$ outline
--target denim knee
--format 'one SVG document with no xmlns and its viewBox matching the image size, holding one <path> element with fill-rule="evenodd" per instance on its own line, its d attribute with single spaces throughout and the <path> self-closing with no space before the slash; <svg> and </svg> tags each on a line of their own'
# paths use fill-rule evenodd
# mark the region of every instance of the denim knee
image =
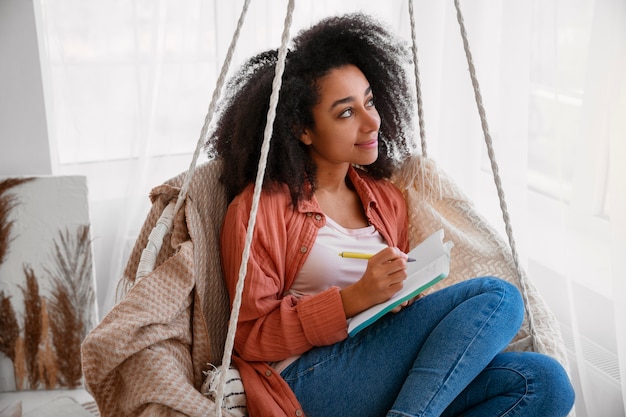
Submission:
<svg viewBox="0 0 626 417">
<path fill-rule="evenodd" d="M 525 379 L 526 393 L 515 411 L 511 415 L 525 415 L 552 417 L 565 417 L 573 407 L 575 398 L 575 393 L 567 372 L 559 362 L 550 356 L 534 352 L 507 352 L 499 355 L 498 366 L 504 365 L 517 372 Z"/>
<path fill-rule="evenodd" d="M 546 413 L 546 415 L 561 416 L 566 416 L 573 407 L 575 399 L 575 392 L 568 375 L 566 371 L 560 363 L 552 357 L 541 354 L 535 354 L 535 359 L 538 367 L 545 382 L 541 384 L 542 396 L 544 403 L 543 407 L 546 411 L 552 409 L 551 413 Z"/>
<path fill-rule="evenodd" d="M 502 302 L 506 307 L 511 320 L 510 324 L 516 328 L 520 327 L 524 319 L 525 311 L 524 302 L 518 287 L 503 279 L 495 276 L 485 276 L 476 279 L 481 281 L 485 289 L 485 292 L 490 291 L 498 292 L 502 294 Z"/>
</svg>

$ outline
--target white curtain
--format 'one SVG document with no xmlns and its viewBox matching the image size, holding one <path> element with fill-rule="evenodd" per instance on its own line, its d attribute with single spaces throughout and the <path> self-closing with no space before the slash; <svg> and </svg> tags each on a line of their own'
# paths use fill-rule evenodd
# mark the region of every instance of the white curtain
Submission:
<svg viewBox="0 0 626 417">
<path fill-rule="evenodd" d="M 528 2 L 503 2 L 496 0 L 469 0 L 461 4 L 512 221 L 514 235 L 525 267 L 561 323 L 571 362 L 572 376 L 577 392 L 577 416 L 624 416 L 626 361 L 626 284 L 620 262 L 626 252 L 626 50 L 626 5 L 623 0 L 535 0 Z M 39 0 L 35 2 L 41 37 L 42 64 L 55 174 L 84 174 L 89 182 L 100 317 L 114 305 L 116 284 L 149 204 L 149 188 L 188 168 L 215 83 L 243 1 L 226 2 L 214 0 Z M 484 144 L 453 2 L 415 0 L 415 13 L 429 155 L 446 170 L 499 230 L 504 230 Z M 407 40 L 410 36 L 407 1 L 321 1 L 296 3 L 293 33 L 326 15 L 363 10 L 383 20 Z M 234 66 L 253 53 L 279 45 L 287 0 L 253 0 L 234 60 Z"/>
<path fill-rule="evenodd" d="M 626 172 L 622 162 L 626 156 L 626 44 L 626 5 L 622 0 L 567 1 L 552 0 L 531 2 L 462 2 L 472 46 L 513 223 L 513 229 L 528 272 L 559 319 L 569 352 L 574 383 L 577 390 L 577 416 L 624 416 L 624 381 L 626 357 L 624 299 L 625 274 L 617 262 L 625 255 Z M 436 132 L 437 160 L 453 175 L 493 224 L 502 229 L 501 215 L 480 138 L 481 134 L 467 89 L 467 74 L 450 75 L 452 71 L 467 72 L 457 45 L 445 45 L 441 79 L 449 76 L 460 84 L 443 85 L 434 93 L 442 103 Z"/>
</svg>

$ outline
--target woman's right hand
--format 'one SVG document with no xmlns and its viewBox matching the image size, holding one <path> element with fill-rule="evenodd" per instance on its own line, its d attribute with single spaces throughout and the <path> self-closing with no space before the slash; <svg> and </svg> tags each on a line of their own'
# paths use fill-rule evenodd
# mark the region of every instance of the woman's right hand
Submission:
<svg viewBox="0 0 626 417">
<path fill-rule="evenodd" d="M 407 255 L 397 248 L 387 247 L 376 254 L 369 259 L 365 273 L 359 281 L 341 290 L 341 295 L 347 319 L 372 306 L 388 300 L 396 293 L 403 288 L 403 283 L 407 276 L 406 269 Z"/>
</svg>

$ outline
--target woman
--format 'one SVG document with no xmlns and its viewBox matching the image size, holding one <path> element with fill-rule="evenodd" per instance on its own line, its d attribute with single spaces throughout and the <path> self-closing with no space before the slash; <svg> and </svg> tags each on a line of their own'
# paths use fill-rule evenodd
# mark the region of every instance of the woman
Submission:
<svg viewBox="0 0 626 417">
<path fill-rule="evenodd" d="M 388 180 L 394 166 L 410 154 L 412 98 L 403 66 L 408 63 L 406 49 L 383 26 L 360 14 L 327 19 L 298 35 L 288 54 L 254 238 L 252 244 L 236 338 L 234 361 L 242 373 L 251 415 L 364 416 L 566 416 L 573 405 L 574 394 L 564 369 L 553 359 L 534 353 L 501 353 L 517 332 L 523 318 L 523 303 L 516 287 L 496 278 L 471 279 L 403 305 L 353 337 L 347 336 L 347 322 L 352 316 L 393 296 L 405 280 L 408 245 L 406 204 L 399 190 Z M 249 60 L 231 82 L 232 96 L 227 99 L 209 146 L 212 154 L 224 159 L 226 169 L 222 179 L 231 202 L 222 229 L 222 263 L 231 299 L 234 294 L 241 261 L 277 52 L 269 51 Z M 337 257 L 343 249 L 376 253 L 367 261 Z"/>
</svg>

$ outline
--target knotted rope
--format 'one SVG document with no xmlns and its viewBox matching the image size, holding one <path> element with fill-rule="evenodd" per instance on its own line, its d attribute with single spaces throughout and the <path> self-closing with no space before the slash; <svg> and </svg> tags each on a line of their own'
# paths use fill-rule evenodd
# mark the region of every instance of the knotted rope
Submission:
<svg viewBox="0 0 626 417">
<path fill-rule="evenodd" d="M 230 366 L 232 353 L 242 297 L 251 245 L 255 226 L 259 200 L 262 189 L 264 173 L 266 168 L 273 128 L 285 64 L 290 30 L 294 6 L 294 0 L 289 0 L 278 56 L 272 87 L 269 106 L 258 168 L 255 183 L 252 203 L 240 268 L 232 309 L 218 384 L 216 407 L 218 411 L 218 417 L 221 417 L 221 411 L 226 375 L 225 371 Z"/>
<path fill-rule="evenodd" d="M 421 153 L 424 158 L 428 158 L 427 151 L 427 145 L 423 109 L 422 94 L 419 68 L 418 61 L 416 27 L 414 13 L 413 0 L 408 1 L 412 43 L 413 65 L 415 77 L 418 119 L 421 143 Z"/>
<path fill-rule="evenodd" d="M 529 307 L 527 278 L 520 264 L 510 218 L 498 166 L 495 155 L 492 138 L 490 133 L 482 97 L 471 52 L 469 47 L 469 43 L 459 0 L 454 1 L 458 21 L 461 33 L 465 53 L 469 68 L 470 75 L 483 133 L 491 166 L 494 182 L 496 187 L 502 214 L 514 264 L 518 277 L 528 319 L 529 331 L 532 341 L 533 350 L 537 352 L 536 340 L 537 336 L 534 324 L 534 318 Z"/>
</svg>

